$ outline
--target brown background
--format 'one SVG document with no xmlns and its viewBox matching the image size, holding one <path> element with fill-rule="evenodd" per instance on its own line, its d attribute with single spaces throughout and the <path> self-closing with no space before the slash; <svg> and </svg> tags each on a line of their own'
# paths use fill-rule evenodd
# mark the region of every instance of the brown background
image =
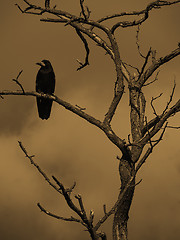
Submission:
<svg viewBox="0 0 180 240">
<path fill-rule="evenodd" d="M 18 146 L 17 140 L 22 141 L 29 153 L 36 155 L 35 159 L 49 176 L 54 175 L 69 187 L 75 179 L 77 183 L 75 193 L 81 193 L 87 210 L 94 209 L 96 220 L 103 214 L 102 207 L 104 203 L 110 208 L 117 197 L 119 187 L 118 164 L 115 156 L 121 154 L 106 138 L 99 130 L 84 121 L 56 104 L 53 105 L 51 117 L 48 121 L 43 121 L 38 118 L 36 106 L 34 97 L 7 97 L 0 101 L 0 193 L 0 238 L 4 240 L 16 239 L 21 240 L 35 239 L 40 240 L 89 239 L 88 234 L 77 223 L 65 223 L 49 217 L 39 211 L 35 204 L 39 202 L 48 210 L 65 217 L 71 216 L 72 212 L 67 208 L 62 198 L 51 188 L 45 182 L 27 160 Z M 91 49 L 90 66 L 79 72 L 75 71 L 78 66 L 76 59 L 83 60 L 84 54 L 82 43 L 76 35 L 74 30 L 59 24 L 40 23 L 38 16 L 21 14 L 15 6 L 16 1 L 5 0 L 0 3 L 1 13 L 0 17 L 1 79 L 0 89 L 15 90 L 19 87 L 10 80 L 16 77 L 19 71 L 23 69 L 21 79 L 25 90 L 34 90 L 35 79 L 38 69 L 36 62 L 48 58 L 52 63 L 56 76 L 56 94 L 63 99 L 86 108 L 89 113 L 102 120 L 112 98 L 115 76 L 113 66 L 109 56 L 105 56 L 102 50 L 89 41 Z M 137 180 L 144 179 L 137 187 L 130 214 L 129 229 L 129 240 L 160 240 L 179 239 L 180 233 L 180 190 L 179 134 L 178 130 L 169 129 L 165 135 L 164 140 L 153 153 L 138 175 Z M 140 37 L 142 51 L 146 53 L 150 45 L 158 51 L 158 57 L 163 56 L 176 48 L 180 38 L 179 23 L 179 4 L 151 12 L 149 20 L 142 27 Z M 164 92 L 156 106 L 159 111 L 165 106 L 172 88 L 175 76 L 177 85 L 174 101 L 178 99 L 180 91 L 179 82 L 180 74 L 178 57 L 162 68 L 158 82 L 145 89 L 148 101 L 151 97 Z M 109 1 L 104 0 L 86 1 L 92 13 L 92 18 L 96 19 L 105 15 L 118 12 L 143 9 L 150 1 L 144 0 Z M 138 55 L 135 43 L 136 28 L 123 30 L 119 28 L 116 35 L 120 45 L 121 55 L 125 61 L 138 66 L 142 65 L 142 60 Z M 112 124 L 114 129 L 121 137 L 126 139 L 129 132 L 128 119 L 129 114 L 128 97 L 126 93 L 118 109 L 117 114 Z M 79 1 L 72 0 L 51 1 L 58 7 L 79 14 Z M 107 232 L 110 240 L 112 218 L 102 227 Z M 169 121 L 175 125 L 179 125 L 179 115 Z M 152 111 L 148 104 L 148 117 L 153 117 Z M 33 2 L 44 3 L 40 0 Z"/>
</svg>

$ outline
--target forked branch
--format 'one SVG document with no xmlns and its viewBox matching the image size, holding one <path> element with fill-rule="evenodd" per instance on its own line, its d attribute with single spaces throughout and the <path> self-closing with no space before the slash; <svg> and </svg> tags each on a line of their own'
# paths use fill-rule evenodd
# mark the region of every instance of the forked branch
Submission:
<svg viewBox="0 0 180 240">
<path fill-rule="evenodd" d="M 75 205 L 71 198 L 71 195 L 70 195 L 72 191 L 75 186 L 75 184 L 70 188 L 65 188 L 64 186 L 56 177 L 52 176 L 53 180 L 56 182 L 57 186 L 51 182 L 51 181 L 47 176 L 45 172 L 41 169 L 39 165 L 33 160 L 34 156 L 33 154 L 32 156 L 27 153 L 27 151 L 23 145 L 22 142 L 19 141 L 19 145 L 21 149 L 24 153 L 26 157 L 30 160 L 31 164 L 33 165 L 49 184 L 52 187 L 59 193 L 63 196 L 67 204 L 80 218 L 80 219 L 75 218 L 71 216 L 70 218 L 67 218 L 59 216 L 48 211 L 44 208 L 43 208 L 39 202 L 37 205 L 40 209 L 42 211 L 46 214 L 50 216 L 60 220 L 77 222 L 81 224 L 86 227 L 86 228 L 90 234 L 92 239 L 94 240 L 98 240 L 96 232 L 93 226 L 93 218 L 90 219 L 90 221 L 87 217 L 86 211 L 83 204 L 82 198 L 80 194 L 76 195 L 76 197 L 78 200 L 80 208 Z"/>
</svg>

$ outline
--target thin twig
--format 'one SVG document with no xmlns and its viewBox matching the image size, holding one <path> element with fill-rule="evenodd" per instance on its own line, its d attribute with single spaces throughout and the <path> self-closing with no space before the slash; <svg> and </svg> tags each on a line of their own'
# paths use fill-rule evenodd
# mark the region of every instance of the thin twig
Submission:
<svg viewBox="0 0 180 240">
<path fill-rule="evenodd" d="M 82 199 L 81 195 L 79 194 L 74 196 L 76 197 L 75 198 L 78 200 L 80 208 L 81 208 L 82 213 L 84 216 L 84 218 L 85 216 L 87 220 L 87 216 L 86 213 Z"/>
<path fill-rule="evenodd" d="M 104 215 L 105 214 L 107 214 L 106 205 L 105 203 L 103 206 Z"/>
<path fill-rule="evenodd" d="M 180 129 L 180 126 L 167 126 L 167 128 L 178 129 Z"/>
<path fill-rule="evenodd" d="M 137 33 L 136 36 L 136 43 L 138 51 L 141 57 L 146 58 L 141 52 L 140 50 L 139 39 L 140 25 L 138 25 L 136 33 Z"/>
<path fill-rule="evenodd" d="M 75 28 L 76 32 L 82 41 L 84 45 L 86 52 L 85 62 L 83 63 L 81 63 L 78 59 L 78 63 L 81 65 L 78 69 L 77 67 L 77 71 L 80 70 L 86 66 L 89 65 L 89 54 L 90 52 L 87 41 L 80 31 L 76 28 L 76 30 Z"/>
<path fill-rule="evenodd" d="M 149 136 L 149 143 L 151 147 L 152 150 L 153 148 L 153 147 L 152 143 L 149 129 L 147 127 L 147 132 Z M 147 121 L 147 117 L 145 117 L 145 118 L 146 126 L 148 122 Z"/>
<path fill-rule="evenodd" d="M 160 71 L 159 70 L 156 74 L 155 78 L 153 78 L 155 79 L 145 84 L 143 84 L 143 88 L 145 86 L 147 86 L 153 83 L 158 80 L 158 76 Z"/>
<path fill-rule="evenodd" d="M 151 53 L 151 48 L 150 48 L 145 58 L 144 64 L 143 65 L 141 69 L 141 71 L 139 75 L 138 80 L 139 80 L 143 73 L 146 66 L 148 62 L 149 57 Z"/>
<path fill-rule="evenodd" d="M 169 107 L 170 103 L 172 102 L 175 91 L 176 85 L 176 83 L 174 79 L 174 84 L 171 95 L 170 96 L 170 97 L 169 101 L 168 101 L 166 106 L 162 114 L 164 114 Z"/>
<path fill-rule="evenodd" d="M 85 12 L 84 4 L 84 0 L 80 0 L 81 12 L 85 20 L 89 19 L 88 18 Z"/>
<path fill-rule="evenodd" d="M 42 206 L 40 203 L 37 203 L 37 205 L 40 209 L 41 211 L 50 216 L 60 220 L 68 221 L 69 223 L 69 221 L 73 222 L 71 221 L 75 222 L 80 223 L 84 226 L 87 227 L 86 224 L 84 224 L 82 220 L 75 218 L 72 216 L 69 218 L 64 217 L 60 216 L 57 215 L 48 211 L 43 207 Z"/>
<path fill-rule="evenodd" d="M 168 54 L 162 57 L 161 57 L 152 63 L 143 74 L 143 75 L 139 81 L 140 86 L 143 86 L 147 80 L 151 77 L 154 72 L 164 64 L 168 62 L 177 56 L 180 55 L 180 48 L 178 48 L 174 50 Z"/>
<path fill-rule="evenodd" d="M 153 146 L 153 148 L 161 141 L 163 137 L 165 132 L 168 125 L 168 122 L 166 122 L 165 127 L 164 127 L 162 132 L 158 140 L 156 140 L 156 142 Z"/>
<path fill-rule="evenodd" d="M 36 168 L 41 175 L 42 175 L 45 180 L 46 181 L 47 181 L 49 185 L 53 187 L 58 193 L 62 194 L 61 190 L 55 185 L 55 183 L 54 185 L 45 173 L 33 159 L 34 155 L 29 155 L 26 150 L 22 143 L 23 142 L 18 141 L 19 145 L 21 149 L 24 153 L 27 158 L 29 159 L 31 164 L 35 167 L 36 167 Z"/>
<path fill-rule="evenodd" d="M 137 183 L 133 184 L 131 184 L 131 187 L 134 187 L 138 185 L 142 182 L 142 179 L 140 179 Z"/>
<path fill-rule="evenodd" d="M 14 81 L 19 87 L 20 85 L 20 87 L 22 91 L 24 95 L 25 93 L 24 89 L 21 84 L 18 80 L 23 71 L 24 70 L 21 70 L 16 78 L 17 79 L 12 79 L 12 81 Z"/>
<path fill-rule="evenodd" d="M 153 104 L 154 101 L 162 96 L 163 93 L 161 93 L 156 97 L 152 97 L 152 98 L 150 103 L 153 110 L 153 112 L 156 116 L 156 117 L 160 116 L 158 115 Z"/>
<path fill-rule="evenodd" d="M 66 189 L 66 193 L 67 191 L 70 195 L 71 194 L 76 185 L 76 183 L 75 181 L 71 187 Z"/>
<path fill-rule="evenodd" d="M 130 64 L 123 62 L 123 64 L 132 68 L 136 70 L 139 75 L 140 73 L 140 72 L 138 68 Z"/>
</svg>

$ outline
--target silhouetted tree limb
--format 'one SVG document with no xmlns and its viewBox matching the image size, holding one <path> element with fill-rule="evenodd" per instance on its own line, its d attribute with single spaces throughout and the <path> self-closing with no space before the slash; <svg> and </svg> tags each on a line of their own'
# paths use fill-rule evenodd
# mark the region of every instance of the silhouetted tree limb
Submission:
<svg viewBox="0 0 180 240">
<path fill-rule="evenodd" d="M 75 218 L 71 216 L 70 218 L 61 217 L 46 210 L 42 207 L 40 203 L 36 204 L 41 210 L 42 211 L 48 215 L 55 218 L 66 221 L 72 221 L 80 223 L 88 230 L 93 240 L 97 240 L 98 239 L 96 231 L 93 226 L 93 218 L 89 219 L 87 217 L 86 211 L 84 207 L 81 195 L 79 194 L 74 197 L 78 199 L 78 200 L 80 208 L 75 205 L 71 198 L 71 193 L 75 186 L 75 184 L 70 188 L 65 188 L 64 186 L 56 177 L 52 176 L 53 179 L 56 183 L 56 185 L 52 183 L 52 182 L 48 177 L 46 174 L 40 167 L 33 159 L 36 156 L 32 155 L 29 155 L 26 150 L 22 143 L 22 142 L 18 141 L 19 145 L 21 149 L 24 153 L 26 157 L 30 160 L 31 164 L 35 167 L 44 178 L 48 184 L 52 187 L 59 193 L 63 196 L 67 204 L 80 218 L 80 219 Z"/>
<path fill-rule="evenodd" d="M 80 223 L 84 226 L 86 227 L 86 226 L 83 222 L 82 220 L 78 219 L 77 219 L 72 216 L 69 218 L 62 217 L 52 213 L 48 211 L 43 207 L 42 206 L 40 203 L 37 203 L 37 205 L 40 209 L 41 211 L 48 215 L 57 219 L 69 222 L 75 222 Z"/>
<path fill-rule="evenodd" d="M 180 55 L 180 49 L 178 46 L 178 48 L 174 50 L 170 53 L 167 55 L 163 57 L 161 57 L 158 59 L 149 67 L 148 68 L 140 78 L 139 81 L 140 86 L 143 86 L 144 84 L 158 68 L 164 64 L 168 62 L 177 56 Z"/>
<path fill-rule="evenodd" d="M 24 89 L 22 85 L 18 80 L 23 71 L 24 70 L 21 70 L 15 80 L 14 78 L 13 81 L 18 85 L 19 85 L 23 93 L 25 93 Z"/>
<path fill-rule="evenodd" d="M 99 23 L 103 22 L 107 20 L 113 19 L 114 18 L 118 18 L 124 16 L 138 16 L 146 13 L 154 9 L 158 9 L 162 7 L 163 6 L 172 5 L 180 2 L 180 0 L 174 1 L 157 1 L 159 0 L 152 2 L 149 4 L 148 4 L 146 8 L 140 11 L 136 11 L 126 12 L 119 13 L 106 16 L 96 21 Z"/>
<path fill-rule="evenodd" d="M 88 44 L 86 40 L 82 34 L 77 28 L 76 31 L 78 35 L 82 41 L 84 45 L 86 51 L 86 55 L 84 64 L 79 61 L 78 61 L 80 65 L 80 67 L 76 69 L 78 70 L 76 71 L 80 70 L 89 64 L 89 60 L 88 59 L 90 50 L 89 49 Z"/>
</svg>

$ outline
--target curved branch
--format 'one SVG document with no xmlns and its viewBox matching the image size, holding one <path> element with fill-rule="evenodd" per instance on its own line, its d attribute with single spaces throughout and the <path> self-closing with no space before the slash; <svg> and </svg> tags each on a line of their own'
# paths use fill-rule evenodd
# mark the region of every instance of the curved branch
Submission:
<svg viewBox="0 0 180 240">
<path fill-rule="evenodd" d="M 80 70 L 86 66 L 89 65 L 89 60 L 88 62 L 90 50 L 89 49 L 87 41 L 82 34 L 77 28 L 76 31 L 76 32 L 82 41 L 84 45 L 86 52 L 85 62 L 83 63 L 82 64 L 79 60 L 78 62 L 80 63 L 80 67 L 77 68 L 77 71 Z"/>
<path fill-rule="evenodd" d="M 138 11 L 124 12 L 110 15 L 100 18 L 102 19 L 97 20 L 98 23 L 104 22 L 104 21 L 124 16 L 137 16 L 143 14 L 148 10 L 149 11 L 153 9 L 157 9 L 163 6 L 172 5 L 180 2 L 180 0 L 176 0 L 178 1 L 171 1 L 173 2 L 165 1 L 156 1 L 149 4 L 148 5 L 146 8 L 140 11 Z"/>
</svg>

